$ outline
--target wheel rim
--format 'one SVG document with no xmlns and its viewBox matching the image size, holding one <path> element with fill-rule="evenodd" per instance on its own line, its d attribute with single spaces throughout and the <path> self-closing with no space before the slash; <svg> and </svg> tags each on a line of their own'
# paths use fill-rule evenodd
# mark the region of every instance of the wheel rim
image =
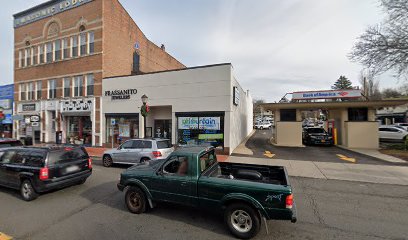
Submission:
<svg viewBox="0 0 408 240">
<path fill-rule="evenodd" d="M 106 156 L 104 158 L 104 164 L 105 166 L 109 166 L 110 165 L 112 160 L 111 159 L 110 157 Z"/>
<path fill-rule="evenodd" d="M 248 213 L 246 211 L 242 210 L 235 210 L 231 215 L 231 223 L 234 229 L 241 233 L 246 233 L 250 231 L 252 227 L 252 219 Z"/>
<path fill-rule="evenodd" d="M 129 199 L 128 201 L 130 206 L 135 209 L 139 209 L 141 206 L 141 198 L 139 193 L 133 192 L 129 194 Z"/>
<path fill-rule="evenodd" d="M 25 198 L 29 198 L 31 194 L 31 188 L 29 184 L 28 183 L 24 183 L 22 187 L 22 193 L 24 197 Z"/>
</svg>

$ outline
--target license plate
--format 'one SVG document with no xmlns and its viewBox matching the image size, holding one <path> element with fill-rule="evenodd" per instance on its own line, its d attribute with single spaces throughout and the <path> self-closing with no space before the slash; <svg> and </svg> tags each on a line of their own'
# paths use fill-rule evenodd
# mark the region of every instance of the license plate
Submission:
<svg viewBox="0 0 408 240">
<path fill-rule="evenodd" d="M 69 166 L 71 167 L 67 167 L 65 171 L 67 173 L 69 173 L 79 170 L 79 167 L 77 166 Z"/>
</svg>

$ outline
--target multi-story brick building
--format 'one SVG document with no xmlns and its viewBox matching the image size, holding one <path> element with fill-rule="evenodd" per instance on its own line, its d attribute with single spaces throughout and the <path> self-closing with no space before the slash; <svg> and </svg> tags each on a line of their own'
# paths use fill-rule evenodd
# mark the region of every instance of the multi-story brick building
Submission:
<svg viewBox="0 0 408 240">
<path fill-rule="evenodd" d="M 157 71 L 186 68 L 185 66 L 166 52 L 164 46 L 160 47 L 148 40 L 123 7 L 118 0 L 51 0 L 39 5 L 14 15 L 14 60 L 15 106 L 14 138 L 34 137 L 35 142 L 56 142 L 56 132 L 62 132 L 61 141 L 97 145 L 101 143 L 101 114 L 102 78 L 123 75 L 140 74 Z M 139 104 L 138 101 L 135 105 L 135 112 Z"/>
</svg>

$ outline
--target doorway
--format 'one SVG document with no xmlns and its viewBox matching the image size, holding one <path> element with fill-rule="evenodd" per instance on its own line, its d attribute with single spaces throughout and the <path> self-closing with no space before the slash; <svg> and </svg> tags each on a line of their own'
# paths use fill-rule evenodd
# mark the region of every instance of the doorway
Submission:
<svg viewBox="0 0 408 240">
<path fill-rule="evenodd" d="M 171 126 L 172 122 L 171 120 L 154 120 L 154 137 L 156 138 L 160 138 L 171 139 L 172 133 L 171 134 L 172 124 Z"/>
</svg>

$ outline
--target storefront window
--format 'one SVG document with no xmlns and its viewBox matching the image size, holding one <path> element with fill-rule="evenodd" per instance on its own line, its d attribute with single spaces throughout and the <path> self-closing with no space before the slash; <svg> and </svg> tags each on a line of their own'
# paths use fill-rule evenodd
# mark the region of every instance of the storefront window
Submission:
<svg viewBox="0 0 408 240">
<path fill-rule="evenodd" d="M 179 116 L 177 119 L 178 134 L 177 139 L 178 144 L 183 145 L 211 145 L 218 148 L 223 148 L 224 144 L 224 116 Z"/>
<path fill-rule="evenodd" d="M 138 114 L 121 114 L 117 115 L 106 115 L 106 142 L 109 143 L 119 144 L 125 141 L 130 139 L 139 138 L 139 127 Z"/>
<path fill-rule="evenodd" d="M 85 144 L 92 145 L 92 125 L 91 118 L 88 116 L 69 116 L 71 117 L 67 117 L 67 141 L 68 143 L 77 144 Z"/>
</svg>

